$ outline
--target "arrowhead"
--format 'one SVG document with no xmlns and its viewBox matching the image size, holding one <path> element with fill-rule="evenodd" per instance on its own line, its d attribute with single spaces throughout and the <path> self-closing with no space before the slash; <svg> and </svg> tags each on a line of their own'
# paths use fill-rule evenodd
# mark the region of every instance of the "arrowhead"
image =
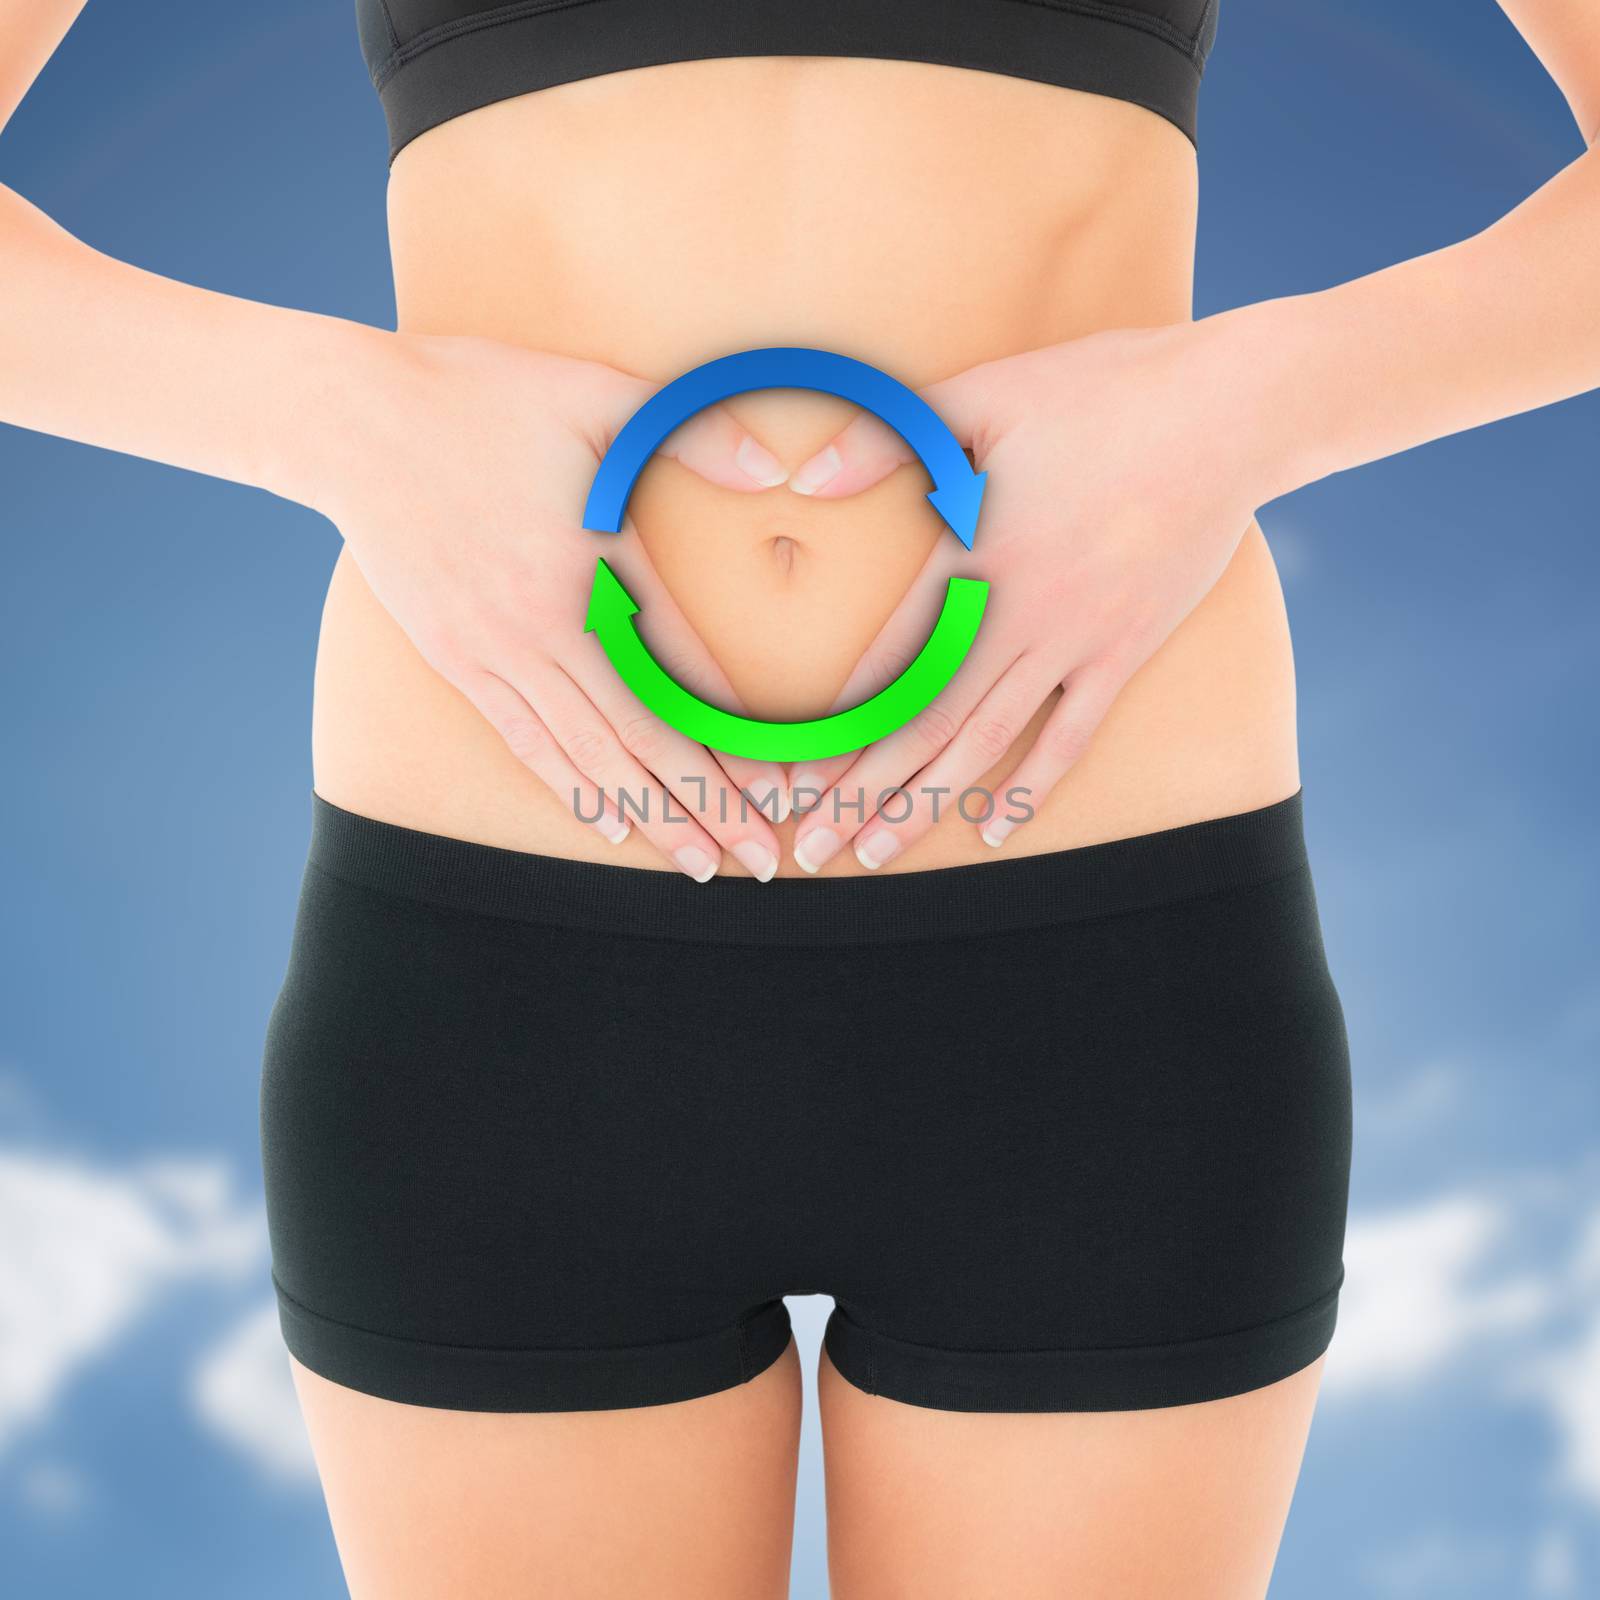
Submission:
<svg viewBox="0 0 1600 1600">
<path fill-rule="evenodd" d="M 603 559 L 598 559 L 585 623 L 585 632 L 604 630 L 607 626 L 626 619 L 640 609 Z"/>
<path fill-rule="evenodd" d="M 969 471 L 959 477 L 946 481 L 929 493 L 928 498 L 938 513 L 965 547 L 972 550 L 988 473 L 973 473 Z"/>
</svg>

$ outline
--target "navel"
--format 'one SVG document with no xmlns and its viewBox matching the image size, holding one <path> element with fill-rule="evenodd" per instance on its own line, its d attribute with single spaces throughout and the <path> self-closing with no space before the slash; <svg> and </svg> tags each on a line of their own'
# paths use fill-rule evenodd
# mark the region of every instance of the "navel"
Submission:
<svg viewBox="0 0 1600 1600">
<path fill-rule="evenodd" d="M 786 536 L 778 535 L 767 541 L 769 549 L 780 573 L 786 577 L 792 572 L 798 551 L 795 541 Z"/>
</svg>

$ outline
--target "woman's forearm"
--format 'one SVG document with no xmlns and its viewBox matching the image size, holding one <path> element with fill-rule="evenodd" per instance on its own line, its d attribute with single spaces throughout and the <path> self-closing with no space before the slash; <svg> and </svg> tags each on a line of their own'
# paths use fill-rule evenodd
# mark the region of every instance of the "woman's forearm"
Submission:
<svg viewBox="0 0 1600 1600">
<path fill-rule="evenodd" d="M 1265 499 L 1338 471 L 1600 386 L 1600 151 L 1599 146 L 1582 155 L 1495 225 L 1460 243 L 1327 290 L 1265 302 L 1218 314 L 1195 325 L 1197 335 L 1221 360 L 1219 383 L 1234 395 L 1233 413 L 1258 442 Z"/>
<path fill-rule="evenodd" d="M 13 191 L 0 186 L 0 421 L 229 479 L 314 505 L 335 464 L 334 452 L 359 421 L 351 415 L 359 375 L 384 359 L 396 336 L 365 324 L 241 299 L 170 280 L 106 256 L 69 234 Z"/>
</svg>

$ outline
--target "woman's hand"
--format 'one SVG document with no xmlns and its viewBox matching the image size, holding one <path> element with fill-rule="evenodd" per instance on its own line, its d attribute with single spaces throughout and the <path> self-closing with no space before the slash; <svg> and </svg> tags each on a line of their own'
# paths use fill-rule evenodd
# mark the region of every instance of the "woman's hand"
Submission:
<svg viewBox="0 0 1600 1600">
<path fill-rule="evenodd" d="M 990 598 L 975 646 L 949 687 L 913 721 L 862 752 L 794 769 L 795 859 L 814 872 L 850 839 L 864 866 L 879 867 L 916 841 L 1004 756 L 1054 690 L 1062 695 L 999 796 L 969 796 L 960 811 L 995 847 L 1034 812 L 1083 752 L 1119 690 L 1217 581 L 1265 494 L 1257 432 L 1236 398 L 1247 386 L 1233 381 L 1226 338 L 1202 323 L 1106 333 L 979 365 L 922 392 L 989 476 L 973 552 L 945 538 L 842 690 L 835 709 L 858 703 L 898 675 L 925 641 L 950 575 L 988 579 Z M 856 493 L 914 457 L 899 436 L 866 413 L 790 476 L 790 489 L 827 498 Z"/>
<path fill-rule="evenodd" d="M 630 819 L 684 872 L 703 882 L 717 871 L 725 847 L 757 878 L 770 879 L 779 861 L 773 822 L 787 813 L 783 774 L 776 765 L 713 755 L 648 712 L 619 678 L 584 625 L 597 559 L 602 553 L 644 611 L 653 652 L 673 676 L 720 703 L 735 704 L 731 688 L 662 586 L 630 526 L 619 535 L 584 533 L 580 518 L 594 473 L 609 441 L 655 386 L 607 367 L 475 338 L 393 335 L 361 399 L 362 438 L 338 440 L 338 454 L 303 498 L 336 522 L 370 588 L 428 662 L 484 715 L 514 754 L 582 818 L 615 843 L 628 835 Z M 661 451 L 720 486 L 755 492 L 785 481 L 783 467 L 719 407 L 702 413 L 665 440 Z"/>
</svg>

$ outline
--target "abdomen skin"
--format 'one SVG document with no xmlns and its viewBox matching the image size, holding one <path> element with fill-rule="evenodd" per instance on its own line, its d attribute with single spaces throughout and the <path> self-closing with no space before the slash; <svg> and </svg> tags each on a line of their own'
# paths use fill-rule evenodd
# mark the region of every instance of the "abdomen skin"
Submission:
<svg viewBox="0 0 1600 1600">
<path fill-rule="evenodd" d="M 390 227 L 401 329 L 486 336 L 614 365 L 661 383 L 713 356 L 771 343 L 818 346 L 866 359 L 917 386 L 982 361 L 1113 327 L 1170 323 L 1189 318 L 1197 184 L 1193 148 L 1175 127 L 1137 105 L 996 75 L 917 63 L 811 58 L 698 61 L 609 75 L 490 105 L 425 133 L 399 154 L 390 177 Z M 851 501 L 813 502 L 786 489 L 741 496 L 658 459 L 641 476 L 629 509 L 654 563 L 753 715 L 787 719 L 821 714 L 942 533 L 913 466 Z M 1292 655 L 1277 573 L 1254 525 L 1218 585 L 1124 690 L 1088 753 L 1006 853 L 1054 850 L 1245 811 L 1297 789 Z M 318 661 L 314 749 L 317 792 L 346 809 L 403 825 L 516 849 L 654 867 L 667 865 L 640 836 L 610 847 L 510 757 L 470 705 L 428 668 L 343 555 L 329 589 Z M 771 391 L 732 401 L 732 410 L 792 468 L 851 416 L 845 401 Z M 990 858 L 974 827 L 952 817 L 883 871 L 915 870 Z M 986 781 L 1000 789 L 1027 737 Z M 846 851 L 828 873 L 862 871 Z"/>
</svg>

